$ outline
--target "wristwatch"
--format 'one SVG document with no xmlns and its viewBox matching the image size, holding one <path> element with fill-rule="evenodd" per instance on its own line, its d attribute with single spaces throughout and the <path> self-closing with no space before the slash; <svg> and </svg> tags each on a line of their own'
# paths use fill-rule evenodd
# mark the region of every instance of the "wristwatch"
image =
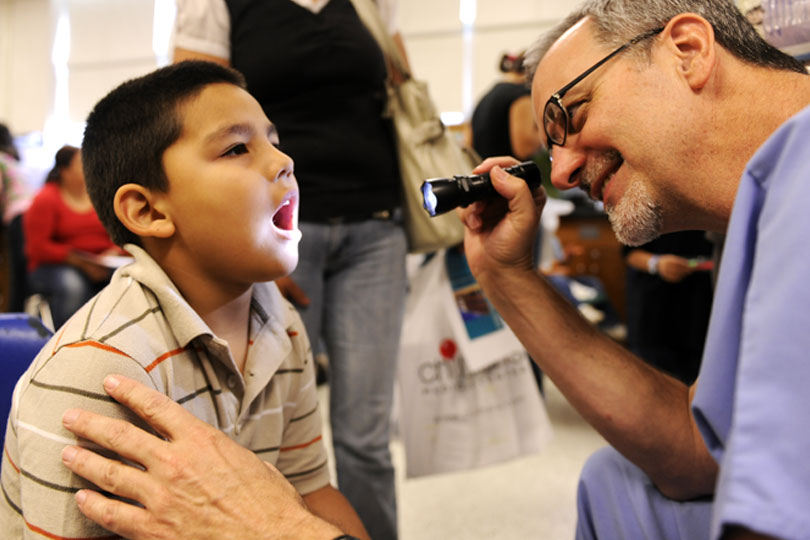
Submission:
<svg viewBox="0 0 810 540">
<path fill-rule="evenodd" d="M 648 273 L 653 274 L 653 275 L 658 274 L 658 269 L 660 257 L 659 255 L 653 255 L 648 258 L 647 263 L 647 269 Z"/>
</svg>

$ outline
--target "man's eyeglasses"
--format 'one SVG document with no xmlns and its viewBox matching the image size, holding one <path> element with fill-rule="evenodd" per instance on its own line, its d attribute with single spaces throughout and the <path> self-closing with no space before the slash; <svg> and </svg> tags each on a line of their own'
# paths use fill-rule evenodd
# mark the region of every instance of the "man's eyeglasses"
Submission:
<svg viewBox="0 0 810 540">
<path fill-rule="evenodd" d="M 566 143 L 569 123 L 569 113 L 561 101 L 565 94 L 573 87 L 598 68 L 612 58 L 629 47 L 663 31 L 664 27 L 660 27 L 643 33 L 635 37 L 612 52 L 592 66 L 549 98 L 544 107 L 543 124 L 547 138 L 549 151 L 552 145 L 562 146 Z"/>
</svg>

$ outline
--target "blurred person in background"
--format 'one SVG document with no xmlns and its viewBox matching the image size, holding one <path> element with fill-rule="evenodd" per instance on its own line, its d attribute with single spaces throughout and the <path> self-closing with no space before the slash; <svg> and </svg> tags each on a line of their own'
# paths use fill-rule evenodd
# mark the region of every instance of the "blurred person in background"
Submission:
<svg viewBox="0 0 810 540">
<path fill-rule="evenodd" d="M 516 54 L 504 53 L 499 62 L 499 67 L 502 77 L 479 101 L 474 110 L 471 121 L 465 133 L 466 145 L 472 147 L 482 159 L 498 156 L 513 156 L 522 161 L 531 159 L 542 150 L 542 142 L 541 133 L 534 119 L 529 85 L 523 70 L 523 52 Z M 536 253 L 541 253 L 543 242 L 548 241 L 559 244 L 552 230 L 543 231 L 541 226 L 541 232 L 538 236 Z M 530 364 L 541 392 L 543 388 L 542 372 L 532 360 Z"/>
<path fill-rule="evenodd" d="M 693 383 L 698 373 L 708 326 L 713 295 L 712 270 L 713 245 L 702 231 L 681 231 L 663 235 L 656 239 L 637 247 L 624 246 L 623 251 L 627 265 L 625 294 L 628 335 L 627 342 L 631 351 L 646 361 L 688 384 Z"/>
<path fill-rule="evenodd" d="M 529 159 L 540 150 L 542 141 L 541 133 L 534 119 L 529 87 L 522 69 L 523 54 L 513 55 L 504 53 L 498 65 L 503 76 L 480 100 L 474 110 L 471 123 L 472 140 L 471 145 L 482 158 L 510 155 L 522 160 Z"/>
<path fill-rule="evenodd" d="M 25 243 L 25 252 L 28 262 L 28 279 L 31 292 L 43 295 L 49 303 L 55 329 L 60 327 L 73 313 L 100 290 L 108 281 L 111 275 L 111 268 L 94 261 L 93 255 L 122 254 L 121 250 L 112 242 L 96 214 L 86 190 L 80 150 L 72 146 L 63 146 L 56 154 L 54 167 L 48 174 L 44 184 L 33 200 L 23 219 Z"/>
<path fill-rule="evenodd" d="M 24 307 L 26 284 L 26 267 L 23 249 L 22 216 L 30 205 L 33 194 L 20 166 L 20 156 L 8 127 L 4 124 L 0 124 L 0 179 L 0 209 L 6 244 L 5 255 L 8 261 L 9 286 L 6 310 L 10 312 L 22 312 Z"/>
</svg>

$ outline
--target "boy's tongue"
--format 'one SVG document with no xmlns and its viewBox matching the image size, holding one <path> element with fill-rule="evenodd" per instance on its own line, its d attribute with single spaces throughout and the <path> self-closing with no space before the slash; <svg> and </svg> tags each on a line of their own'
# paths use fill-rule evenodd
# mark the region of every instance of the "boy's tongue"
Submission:
<svg viewBox="0 0 810 540">
<path fill-rule="evenodd" d="M 288 201 L 281 207 L 276 212 L 273 217 L 273 222 L 276 227 L 283 230 L 289 230 L 293 229 L 293 205 Z"/>
</svg>

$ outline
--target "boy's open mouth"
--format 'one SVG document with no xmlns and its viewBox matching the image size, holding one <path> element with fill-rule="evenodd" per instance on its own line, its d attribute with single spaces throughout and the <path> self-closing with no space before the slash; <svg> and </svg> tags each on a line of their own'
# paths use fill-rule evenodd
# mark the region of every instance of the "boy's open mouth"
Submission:
<svg viewBox="0 0 810 540">
<path fill-rule="evenodd" d="M 286 200 L 277 210 L 273 217 L 273 223 L 278 229 L 285 230 L 293 230 L 295 227 L 295 200 L 291 198 Z"/>
</svg>

